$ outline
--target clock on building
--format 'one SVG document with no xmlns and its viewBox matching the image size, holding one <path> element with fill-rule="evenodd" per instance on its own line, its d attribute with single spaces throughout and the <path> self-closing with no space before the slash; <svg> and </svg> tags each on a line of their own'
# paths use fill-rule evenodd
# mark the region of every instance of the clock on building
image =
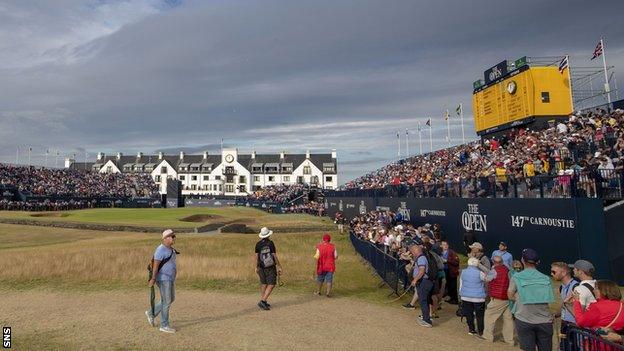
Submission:
<svg viewBox="0 0 624 351">
<path fill-rule="evenodd" d="M 231 163 L 234 161 L 234 156 L 230 154 L 226 155 L 225 158 L 226 162 Z"/>
</svg>

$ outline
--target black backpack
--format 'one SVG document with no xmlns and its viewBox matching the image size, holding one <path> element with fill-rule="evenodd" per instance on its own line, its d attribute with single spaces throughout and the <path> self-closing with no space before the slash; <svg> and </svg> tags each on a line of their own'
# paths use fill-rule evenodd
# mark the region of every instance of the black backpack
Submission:
<svg viewBox="0 0 624 351">
<path fill-rule="evenodd" d="M 161 261 L 159 265 L 159 270 L 172 258 L 174 251 L 176 255 L 181 253 L 172 247 L 172 251 L 171 255 Z M 148 280 L 149 280 L 153 277 L 153 273 L 152 269 L 154 260 L 153 255 L 149 262 L 147 267 L 148 275 Z"/>
<path fill-rule="evenodd" d="M 427 270 L 426 274 L 427 274 L 429 280 L 434 281 L 437 279 L 437 276 L 439 269 L 436 261 L 429 251 L 423 251 L 423 254 L 420 256 L 424 256 L 427 260 L 428 261 Z"/>
</svg>

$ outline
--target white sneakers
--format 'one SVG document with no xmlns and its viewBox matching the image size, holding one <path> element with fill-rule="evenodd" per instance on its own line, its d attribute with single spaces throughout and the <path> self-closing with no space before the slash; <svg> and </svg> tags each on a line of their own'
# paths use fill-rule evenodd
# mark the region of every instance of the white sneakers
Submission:
<svg viewBox="0 0 624 351">
<path fill-rule="evenodd" d="M 176 330 L 172 328 L 167 326 L 168 327 L 161 327 L 158 329 L 162 332 L 168 333 L 172 333 L 172 334 L 176 332 Z"/>
<path fill-rule="evenodd" d="M 149 323 L 151 327 L 155 327 L 154 319 L 149 312 L 150 311 L 145 311 L 145 315 L 147 316 L 148 323 Z"/>
<path fill-rule="evenodd" d="M 145 311 L 145 314 L 147 318 L 148 322 L 150 326 L 154 327 L 156 326 L 155 323 L 154 319 L 149 312 L 150 311 Z M 172 333 L 172 334 L 176 332 L 177 331 L 173 328 L 167 326 L 165 327 L 161 327 L 160 326 L 159 331 L 167 333 Z"/>
</svg>

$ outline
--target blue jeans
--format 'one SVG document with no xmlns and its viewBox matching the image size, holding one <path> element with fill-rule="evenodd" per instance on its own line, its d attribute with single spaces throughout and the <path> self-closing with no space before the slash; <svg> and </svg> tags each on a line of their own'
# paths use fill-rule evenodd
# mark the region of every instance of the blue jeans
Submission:
<svg viewBox="0 0 624 351">
<path fill-rule="evenodd" d="M 161 327 L 169 327 L 169 310 L 171 305 L 175 299 L 175 281 L 157 281 L 156 284 L 159 288 L 161 297 L 161 301 L 155 305 L 154 312 L 154 317 L 158 316 L 158 314 L 162 312 L 161 319 Z"/>
<path fill-rule="evenodd" d="M 433 288 L 433 282 L 428 279 L 424 278 L 420 280 L 420 281 L 417 287 L 418 296 L 422 314 L 422 317 L 424 321 L 431 324 L 432 322 L 430 317 L 429 296 Z"/>
</svg>

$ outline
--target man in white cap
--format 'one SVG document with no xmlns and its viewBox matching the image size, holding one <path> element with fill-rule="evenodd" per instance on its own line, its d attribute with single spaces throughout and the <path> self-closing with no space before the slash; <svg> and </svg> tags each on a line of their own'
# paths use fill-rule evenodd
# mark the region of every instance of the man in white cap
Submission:
<svg viewBox="0 0 624 351">
<path fill-rule="evenodd" d="M 161 313 L 161 322 L 160 331 L 168 333 L 175 333 L 175 329 L 171 328 L 169 324 L 169 310 L 171 305 L 175 299 L 175 281 L 177 273 L 176 260 L 176 254 L 179 254 L 172 246 L 175 240 L 175 234 L 173 230 L 167 229 L 162 234 L 162 244 L 157 247 L 153 256 L 151 268 L 153 274 L 147 285 L 151 288 L 155 283 L 158 287 L 160 292 L 161 301 L 155 305 L 153 311 L 149 310 L 145 312 L 148 322 L 151 326 L 155 326 L 154 318 Z"/>
<path fill-rule="evenodd" d="M 257 306 L 264 310 L 270 310 L 270 305 L 267 301 L 273 289 L 277 282 L 277 275 L 282 273 L 281 265 L 277 257 L 274 243 L 268 238 L 274 233 L 266 227 L 263 227 L 258 236 L 262 239 L 256 243 L 254 259 L 255 272 L 259 275 L 260 285 L 261 299 Z"/>
<path fill-rule="evenodd" d="M 478 269 L 487 274 L 490 271 L 491 265 L 490 261 L 488 257 L 484 255 L 484 249 L 481 243 L 477 242 L 473 242 L 469 247 L 471 251 L 468 256 L 471 257 L 477 258 L 479 261 Z"/>
</svg>

